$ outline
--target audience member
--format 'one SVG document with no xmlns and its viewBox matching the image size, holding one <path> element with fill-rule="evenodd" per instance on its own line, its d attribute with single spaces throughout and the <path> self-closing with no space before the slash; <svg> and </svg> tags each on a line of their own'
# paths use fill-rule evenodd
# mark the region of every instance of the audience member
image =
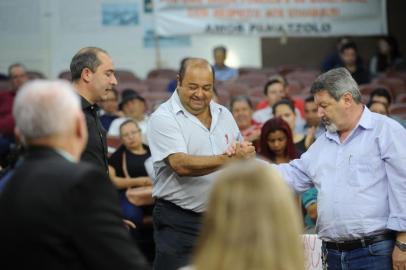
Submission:
<svg viewBox="0 0 406 270">
<path fill-rule="evenodd" d="M 0 196 L 0 252 L 2 256 L 0 263 L 1 269 L 124 269 L 147 269 L 145 261 L 138 249 L 131 245 L 129 236 L 121 221 L 117 195 L 106 174 L 93 164 L 78 162 L 87 140 L 87 130 L 79 99 L 71 85 L 66 82 L 35 81 L 24 86 L 18 93 L 14 103 L 13 114 L 15 118 L 17 135 L 27 146 L 27 153 L 24 160 L 15 170 Z M 21 254 L 22 258 L 17 258 Z"/>
<path fill-rule="evenodd" d="M 141 130 L 142 139 L 143 143 L 147 144 L 146 132 L 147 128 L 148 116 L 145 114 L 146 110 L 146 103 L 145 99 L 134 90 L 132 89 L 127 89 L 122 92 L 122 97 L 121 101 L 119 105 L 120 110 L 123 112 L 124 116 L 116 119 L 113 121 L 108 131 L 107 135 L 117 137 L 119 136 L 119 128 L 122 123 L 129 119 L 136 121 Z"/>
<path fill-rule="evenodd" d="M 296 151 L 298 152 L 299 156 L 307 150 L 314 140 L 314 134 L 310 134 L 310 136 L 305 135 L 296 131 L 296 115 L 294 109 L 295 109 L 292 101 L 288 99 L 282 99 L 274 104 L 272 108 L 273 113 L 275 117 L 279 117 L 286 121 L 289 125 L 292 131 L 293 137 L 293 141 L 295 145 Z"/>
<path fill-rule="evenodd" d="M 142 143 L 141 132 L 140 128 L 134 120 L 128 119 L 121 124 L 120 129 L 120 137 L 122 145 L 109 159 L 109 168 L 111 180 L 119 191 L 120 201 L 125 219 L 132 221 L 137 226 L 132 232 L 134 239 L 143 253 L 149 260 L 152 263 L 154 256 L 153 232 L 151 219 L 152 213 L 152 182 L 147 172 L 144 164 L 150 156 L 150 152 L 148 147 Z M 126 192 L 129 188 L 131 193 L 137 192 L 148 193 L 148 199 L 139 206 L 133 204 L 127 199 Z"/>
<path fill-rule="evenodd" d="M 275 164 L 286 163 L 298 157 L 296 149 L 293 140 L 293 136 L 290 128 L 287 122 L 286 122 L 281 118 L 273 118 L 264 123 L 261 132 L 260 144 L 260 148 L 259 155 Z"/>
<path fill-rule="evenodd" d="M 213 67 L 215 74 L 215 80 L 220 81 L 227 81 L 233 79 L 238 76 L 238 72 L 236 69 L 229 67 L 225 64 L 225 62 L 227 55 L 227 49 L 223 46 L 218 46 L 213 49 L 214 63 Z"/>
<path fill-rule="evenodd" d="M 388 90 L 384 88 L 375 88 L 370 94 L 370 98 L 369 102 L 376 102 L 374 101 L 380 102 L 387 105 L 385 106 L 389 109 L 392 102 L 392 99 L 390 94 Z M 405 128 L 406 128 L 406 120 L 398 116 L 392 115 L 387 115 L 398 122 Z"/>
<path fill-rule="evenodd" d="M 117 85 L 117 80 L 114 73 L 114 68 L 112 60 L 105 50 L 94 47 L 86 47 L 79 50 L 73 57 L 71 61 L 70 68 L 73 84 L 81 97 L 82 109 L 85 115 L 89 138 L 85 149 L 82 155 L 81 160 L 93 163 L 104 170 L 108 175 L 107 150 L 106 131 L 102 126 L 98 114 L 99 108 L 96 103 L 102 101 L 107 98 L 108 93 Z"/>
<path fill-rule="evenodd" d="M 390 70 L 394 70 L 402 61 L 398 48 L 397 42 L 395 38 L 390 36 L 380 37 L 377 44 L 377 51 L 375 55 L 371 58 L 370 63 L 370 71 L 371 75 L 375 76 L 379 74 Z"/>
<path fill-rule="evenodd" d="M 230 104 L 230 109 L 239 129 L 245 140 L 249 141 L 254 143 L 258 141 L 261 133 L 261 129 L 262 125 L 258 123 L 252 118 L 253 112 L 253 106 L 251 101 L 249 97 L 244 95 L 236 96 L 232 97 Z"/>
<path fill-rule="evenodd" d="M 389 115 L 389 111 L 387 105 L 387 104 L 377 101 L 370 101 L 367 105 L 367 106 L 371 112 L 373 112 L 381 114 L 387 116 Z"/>
<path fill-rule="evenodd" d="M 349 38 L 350 37 L 340 37 L 337 41 L 336 46 L 336 50 L 325 58 L 323 61 L 321 65 L 321 72 L 325 72 L 338 66 L 342 65 L 340 54 L 341 47 L 345 44 L 351 42 Z"/>
<path fill-rule="evenodd" d="M 323 240 L 322 249 L 323 267 L 334 270 L 341 269 L 344 264 L 350 269 L 401 269 L 406 267 L 406 223 L 403 219 L 406 215 L 406 188 L 405 184 L 406 174 L 406 131 L 395 121 L 387 117 L 370 112 L 361 102 L 361 94 L 356 83 L 346 68 L 337 68 L 319 76 L 312 85 L 311 91 L 319 108 L 319 113 L 327 129 L 325 136 L 320 136 L 300 158 L 285 164 L 276 165 L 290 185 L 298 192 L 302 192 L 313 186 L 318 190 L 318 210 L 317 229 L 318 237 Z"/>
<path fill-rule="evenodd" d="M 340 55 L 342 60 L 342 64 L 341 64 L 336 67 L 345 67 L 350 73 L 354 79 L 358 84 L 365 84 L 370 82 L 369 73 L 367 69 L 365 69 L 364 65 L 357 59 L 359 58 L 356 44 L 352 42 L 350 42 L 343 45 L 340 50 Z"/>
<path fill-rule="evenodd" d="M 203 59 L 192 58 L 187 60 L 183 68 L 178 75 L 178 82 L 177 89 L 169 100 L 162 104 L 152 115 L 148 124 L 148 139 L 150 146 L 156 178 L 153 188 L 153 195 L 155 199 L 155 205 L 153 214 L 156 250 L 154 268 L 169 270 L 176 269 L 189 263 L 189 258 L 199 232 L 202 214 L 206 207 L 208 193 L 213 183 L 213 173 L 230 160 L 247 158 L 255 156 L 255 150 L 251 143 L 245 142 L 240 142 L 241 136 L 238 127 L 229 111 L 224 107 L 212 101 L 214 78 L 214 70 L 207 61 Z"/>
<path fill-rule="evenodd" d="M 287 84 L 286 80 L 281 76 L 277 75 L 270 78 L 264 87 L 264 94 L 267 98 L 267 106 L 257 111 L 253 115 L 253 119 L 257 122 L 262 124 L 273 117 L 272 106 L 277 102 L 283 98 L 287 98 L 287 92 L 286 88 Z M 295 107 L 296 121 L 297 119 L 296 127 L 298 132 L 302 134 L 304 126 L 304 121 L 301 116 L 299 109 Z"/>
<path fill-rule="evenodd" d="M 22 64 L 16 63 L 9 66 L 8 71 L 8 75 L 10 79 L 11 89 L 10 91 L 0 91 L 0 167 L 5 167 L 9 165 L 6 157 L 10 154 L 11 146 L 15 143 L 14 132 L 14 125 L 15 127 L 14 119 L 12 115 L 13 102 L 16 94 L 19 89 L 28 81 L 28 78 L 25 67 Z"/>
<path fill-rule="evenodd" d="M 304 269 L 304 252 L 300 234 L 302 230 L 299 215 L 291 192 L 278 173 L 268 166 L 257 161 L 241 162 L 229 167 L 219 176 L 211 193 L 207 211 L 203 221 L 202 232 L 193 259 L 193 267 L 197 270 L 241 270 L 254 269 L 297 270 Z"/>
<path fill-rule="evenodd" d="M 101 102 L 101 106 L 103 110 L 103 114 L 100 116 L 100 120 L 102 125 L 105 130 L 108 130 L 112 122 L 112 121 L 121 116 L 122 116 L 122 113 L 118 111 L 118 94 L 117 90 L 114 88 L 110 91 L 109 91 L 105 99 Z"/>
<path fill-rule="evenodd" d="M 310 96 L 305 99 L 304 109 L 305 127 L 304 125 L 305 133 L 306 135 L 310 137 L 318 138 L 320 135 L 324 133 L 325 129 L 321 122 L 321 118 L 318 114 L 318 108 L 313 96 Z"/>
</svg>

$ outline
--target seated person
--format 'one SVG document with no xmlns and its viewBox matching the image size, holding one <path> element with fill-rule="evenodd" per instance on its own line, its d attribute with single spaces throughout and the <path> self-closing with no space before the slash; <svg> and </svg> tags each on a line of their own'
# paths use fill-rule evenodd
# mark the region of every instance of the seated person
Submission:
<svg viewBox="0 0 406 270">
<path fill-rule="evenodd" d="M 121 101 L 119 105 L 119 109 L 123 111 L 124 116 L 116 119 L 112 122 L 108 131 L 107 136 L 118 137 L 119 135 L 119 128 L 122 123 L 128 119 L 132 119 L 136 121 L 141 130 L 142 134 L 142 141 L 147 144 L 146 134 L 147 124 L 148 118 L 145 113 L 146 109 L 146 100 L 133 89 L 125 89 L 122 93 L 122 97 Z"/>
<path fill-rule="evenodd" d="M 349 71 L 351 75 L 357 83 L 358 84 L 365 84 L 370 82 L 370 76 L 368 70 L 362 65 L 358 59 L 359 58 L 356 44 L 352 42 L 350 42 L 343 45 L 340 50 L 340 54 L 342 62 L 343 63 L 337 66 L 338 67 L 344 67 Z"/>
<path fill-rule="evenodd" d="M 274 116 L 272 112 L 272 106 L 277 102 L 283 98 L 287 98 L 287 81 L 281 76 L 278 75 L 271 77 L 264 87 L 264 94 L 267 98 L 267 102 L 266 107 L 260 109 L 253 113 L 253 119 L 257 122 L 263 124 Z M 304 124 L 305 124 L 303 118 L 301 117 L 301 113 L 299 109 L 295 106 L 296 122 L 297 120 L 296 127 L 298 132 L 303 134 Z"/>
<path fill-rule="evenodd" d="M 314 134 L 310 134 L 310 136 L 305 135 L 296 131 L 296 116 L 293 103 L 288 99 L 282 99 L 274 104 L 272 109 L 275 117 L 279 117 L 287 122 L 292 131 L 294 145 L 295 143 L 296 150 L 299 156 L 305 152 L 310 146 L 314 140 Z"/>
<path fill-rule="evenodd" d="M 152 183 L 151 179 L 148 175 L 146 168 L 144 164 L 151 154 L 148 147 L 142 143 L 141 136 L 141 131 L 135 120 L 129 119 L 120 124 L 120 138 L 123 144 L 117 151 L 113 153 L 109 160 L 109 172 L 112 182 L 119 191 L 121 205 L 125 219 L 131 220 L 137 227 L 132 231 L 132 235 L 141 250 L 151 263 L 154 256 L 153 231 L 151 221 L 153 200 L 152 199 Z M 140 202 L 141 206 L 137 206 L 130 202 L 126 195 L 129 193 L 134 195 L 136 192 L 144 194 L 144 201 Z"/>
<path fill-rule="evenodd" d="M 237 124 L 239 129 L 245 140 L 253 142 L 257 141 L 259 139 L 262 125 L 258 123 L 252 118 L 253 112 L 253 106 L 251 101 L 248 96 L 243 95 L 239 96 L 235 96 L 231 99 L 230 106 L 230 110 Z"/>
<path fill-rule="evenodd" d="M 214 72 L 215 70 L 215 80 L 220 81 L 225 81 L 233 79 L 237 77 L 239 72 L 235 69 L 227 66 L 225 63 L 226 58 L 227 54 L 227 49 L 223 46 L 218 46 L 213 49 L 213 54 L 215 63 L 213 66 Z"/>
<path fill-rule="evenodd" d="M 379 101 L 370 101 L 367 105 L 367 106 L 370 110 L 370 111 L 387 116 L 389 115 L 389 110 L 387 104 L 383 103 Z"/>
<path fill-rule="evenodd" d="M 304 110 L 304 115 L 305 123 L 306 123 L 304 127 L 305 131 L 305 134 L 310 137 L 318 138 L 320 135 L 324 133 L 325 129 L 318 114 L 318 107 L 316 103 L 315 104 L 314 96 L 310 96 L 305 99 Z"/>
<path fill-rule="evenodd" d="M 392 99 L 391 95 L 387 89 L 383 88 L 375 88 L 370 94 L 369 104 L 371 102 L 377 101 L 382 103 L 386 105 L 387 109 L 388 113 L 389 112 L 388 107 L 389 109 L 391 104 Z M 406 128 L 406 120 L 405 120 L 398 116 L 393 115 L 389 115 L 389 113 L 387 115 L 393 119 L 398 122 L 404 127 Z M 378 106 L 380 105 L 376 105 L 374 106 Z"/>
<path fill-rule="evenodd" d="M 234 164 L 223 171 L 216 181 L 211 193 L 206 214 L 203 221 L 202 230 L 192 262 L 193 269 L 200 270 L 218 270 L 278 269 L 291 270 L 304 270 L 303 242 L 300 237 L 302 229 L 299 212 L 295 205 L 292 193 L 276 171 L 270 166 L 261 162 L 252 160 Z"/>
<path fill-rule="evenodd" d="M 317 188 L 313 187 L 302 193 L 300 197 L 301 199 L 301 203 L 303 208 L 304 218 L 305 233 L 311 234 L 315 234 L 315 228 L 317 217 Z"/>
<path fill-rule="evenodd" d="M 371 58 L 370 65 L 370 73 L 374 76 L 387 71 L 396 69 L 397 66 L 401 64 L 402 60 L 400 56 L 396 39 L 393 37 L 388 36 L 384 37 L 379 37 L 377 45 L 377 53 Z"/>
<path fill-rule="evenodd" d="M 264 158 L 276 164 L 287 163 L 294 159 L 298 157 L 295 146 L 293 142 L 292 133 L 290 128 L 288 124 L 283 119 L 279 118 L 272 118 L 266 122 L 263 126 L 261 131 L 260 144 L 260 148 L 259 155 Z"/>
<path fill-rule="evenodd" d="M 124 115 L 122 113 L 118 111 L 118 94 L 117 90 L 113 88 L 113 89 L 109 90 L 107 94 L 106 99 L 103 100 L 100 105 L 103 110 L 103 114 L 100 117 L 100 119 L 101 123 L 105 130 L 108 130 L 112 122 L 117 118 Z"/>
</svg>

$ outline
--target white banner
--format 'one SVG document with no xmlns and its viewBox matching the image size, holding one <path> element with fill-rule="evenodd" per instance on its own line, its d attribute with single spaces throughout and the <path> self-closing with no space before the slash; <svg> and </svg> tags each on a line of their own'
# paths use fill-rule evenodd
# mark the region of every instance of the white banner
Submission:
<svg viewBox="0 0 406 270">
<path fill-rule="evenodd" d="M 154 9 L 156 21 L 156 31 L 158 35 L 165 36 L 199 34 L 244 35 L 266 36 L 270 37 L 281 36 L 293 36 L 297 37 L 322 36 L 365 35 L 376 35 L 387 34 L 386 0 L 154 0 Z"/>
</svg>

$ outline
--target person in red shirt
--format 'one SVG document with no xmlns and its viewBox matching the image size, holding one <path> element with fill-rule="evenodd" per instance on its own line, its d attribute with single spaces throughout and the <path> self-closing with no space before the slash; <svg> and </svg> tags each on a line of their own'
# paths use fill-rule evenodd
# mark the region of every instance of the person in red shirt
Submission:
<svg viewBox="0 0 406 270">
<path fill-rule="evenodd" d="M 7 91 L 1 91 L 0 94 L 0 166 L 3 167 L 7 166 L 6 158 L 10 150 L 10 146 L 15 142 L 14 135 L 14 128 L 15 124 L 14 119 L 12 115 L 12 111 L 14 99 L 16 93 L 28 80 L 26 69 L 21 63 L 16 63 L 9 66 L 8 71 L 11 86 L 11 90 Z"/>
</svg>

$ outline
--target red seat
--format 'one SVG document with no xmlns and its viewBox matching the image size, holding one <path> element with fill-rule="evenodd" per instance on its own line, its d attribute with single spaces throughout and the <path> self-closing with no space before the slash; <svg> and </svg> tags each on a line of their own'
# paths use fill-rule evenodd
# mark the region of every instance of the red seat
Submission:
<svg viewBox="0 0 406 270">
<path fill-rule="evenodd" d="M 34 71 L 30 70 L 32 71 L 27 71 L 27 75 L 29 80 L 42 79 L 46 79 L 46 77 L 42 72 L 38 71 Z"/>
<path fill-rule="evenodd" d="M 406 93 L 403 93 L 399 94 L 396 98 L 396 102 L 399 103 L 406 103 Z"/>
<path fill-rule="evenodd" d="M 158 78 L 148 78 L 142 82 L 149 87 L 149 92 L 168 92 L 167 90 L 167 86 L 171 80 L 172 79 L 156 77 Z"/>
<path fill-rule="evenodd" d="M 131 71 L 126 69 L 116 69 L 115 71 L 115 75 L 119 84 L 125 82 L 138 82 L 142 81 Z"/>
<path fill-rule="evenodd" d="M 69 81 L 73 80 L 72 79 L 71 76 L 71 72 L 67 70 L 60 72 L 58 76 L 58 78 L 63 79 Z"/>
<path fill-rule="evenodd" d="M 123 83 L 118 83 L 117 87 L 116 85 L 116 90 L 120 93 L 121 93 L 126 89 L 131 89 L 136 91 L 141 95 L 145 95 L 143 94 L 149 91 L 148 86 L 144 84 L 141 82 L 121 82 Z"/>
<path fill-rule="evenodd" d="M 376 83 L 373 83 L 369 84 L 363 84 L 359 85 L 359 89 L 362 95 L 368 96 L 372 93 L 371 92 L 378 88 L 383 88 L 387 90 L 392 95 L 391 91 L 390 90 L 387 86 L 383 85 L 375 84 Z"/>
<path fill-rule="evenodd" d="M 264 86 L 267 82 L 268 81 L 268 77 L 266 74 L 260 73 L 249 73 L 244 75 L 238 76 L 235 82 L 238 83 L 244 84 L 250 87 L 260 86 Z"/>
<path fill-rule="evenodd" d="M 374 83 L 384 85 L 390 90 L 394 99 L 396 99 L 396 96 L 402 93 L 406 93 L 406 85 L 402 78 L 394 78 L 396 77 L 391 78 L 385 77 L 380 77 L 382 78 L 378 78 L 373 81 Z"/>
<path fill-rule="evenodd" d="M 394 115 L 401 115 L 405 114 L 406 116 L 406 104 L 400 103 L 396 104 L 392 104 L 390 107 L 390 113 Z"/>
<path fill-rule="evenodd" d="M 148 73 L 147 78 L 163 78 L 171 80 L 173 80 L 177 78 L 177 71 L 173 69 L 156 69 L 152 70 Z"/>
</svg>

